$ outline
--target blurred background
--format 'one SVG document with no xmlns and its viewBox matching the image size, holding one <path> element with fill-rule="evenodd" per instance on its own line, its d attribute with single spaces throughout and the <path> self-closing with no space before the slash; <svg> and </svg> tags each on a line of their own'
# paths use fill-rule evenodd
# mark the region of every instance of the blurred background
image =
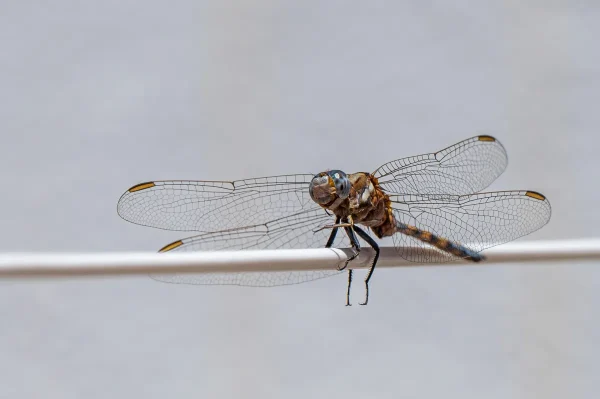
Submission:
<svg viewBox="0 0 600 399">
<path fill-rule="evenodd" d="M 119 219 L 115 205 L 122 192 L 138 182 L 160 179 L 231 179 L 289 173 L 314 173 L 329 168 L 367 172 L 392 159 L 435 151 L 478 133 L 493 134 L 507 147 L 509 167 L 491 189 L 532 189 L 546 194 L 554 207 L 550 225 L 521 240 L 560 239 L 597 236 L 600 223 L 598 177 L 600 74 L 598 50 L 600 5 L 583 1 L 400 2 L 312 1 L 88 1 L 58 0 L 51 2 L 4 2 L 0 16 L 0 114 L 1 148 L 0 251 L 154 251 L 184 234 L 139 227 Z M 378 270 L 372 279 L 370 306 L 345 308 L 345 276 L 295 286 L 264 289 L 167 285 L 146 278 L 61 280 L 32 282 L 0 281 L 0 398 L 226 397 L 347 398 L 381 397 L 510 398 L 593 398 L 598 394 L 600 264 L 582 263 Z M 353 302 L 361 300 L 364 286 L 354 284 Z"/>
</svg>

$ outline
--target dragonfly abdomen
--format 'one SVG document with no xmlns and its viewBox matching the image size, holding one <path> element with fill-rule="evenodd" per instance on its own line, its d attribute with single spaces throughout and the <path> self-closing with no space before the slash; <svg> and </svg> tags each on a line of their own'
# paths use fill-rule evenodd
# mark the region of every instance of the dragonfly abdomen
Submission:
<svg viewBox="0 0 600 399">
<path fill-rule="evenodd" d="M 445 252 L 453 255 L 457 257 L 464 258 L 471 261 L 478 262 L 484 259 L 484 257 L 478 253 L 466 247 L 427 231 L 419 229 L 419 228 L 399 222 L 396 222 L 396 228 L 397 232 L 413 237 L 421 241 L 429 244 Z"/>
</svg>

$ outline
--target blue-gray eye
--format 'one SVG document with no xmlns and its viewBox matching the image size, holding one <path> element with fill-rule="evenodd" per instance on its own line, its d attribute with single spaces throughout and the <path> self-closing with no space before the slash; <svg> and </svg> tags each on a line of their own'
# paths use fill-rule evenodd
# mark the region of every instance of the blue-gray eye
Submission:
<svg viewBox="0 0 600 399">
<path fill-rule="evenodd" d="M 328 173 L 332 179 L 334 183 L 336 190 L 337 195 L 341 198 L 344 199 L 348 197 L 350 193 L 350 188 L 351 188 L 349 180 L 347 176 L 343 171 L 337 170 L 333 170 Z"/>
</svg>

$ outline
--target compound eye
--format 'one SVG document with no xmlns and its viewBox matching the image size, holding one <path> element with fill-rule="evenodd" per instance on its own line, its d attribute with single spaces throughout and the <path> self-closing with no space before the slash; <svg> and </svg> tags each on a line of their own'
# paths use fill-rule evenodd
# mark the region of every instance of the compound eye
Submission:
<svg viewBox="0 0 600 399">
<path fill-rule="evenodd" d="M 340 198 L 344 199 L 348 197 L 350 192 L 350 184 L 349 180 L 347 176 L 344 172 L 337 170 L 329 172 L 329 174 L 333 180 L 336 190 L 337 194 Z"/>
<path fill-rule="evenodd" d="M 313 177 L 310 183 L 309 188 L 309 192 L 312 199 L 316 202 L 320 204 L 325 203 L 331 201 L 331 195 L 329 191 L 329 181 L 330 177 L 325 174 L 318 174 Z M 326 187 L 328 190 L 324 191 L 323 187 Z"/>
</svg>

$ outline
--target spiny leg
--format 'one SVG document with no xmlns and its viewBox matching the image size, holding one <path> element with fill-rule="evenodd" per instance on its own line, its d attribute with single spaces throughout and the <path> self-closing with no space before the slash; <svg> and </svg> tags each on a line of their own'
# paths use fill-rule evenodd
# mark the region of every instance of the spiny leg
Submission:
<svg viewBox="0 0 600 399">
<path fill-rule="evenodd" d="M 350 262 L 359 256 L 360 250 L 360 243 L 356 237 L 354 233 L 354 227 L 344 227 L 345 230 L 350 240 L 352 248 L 354 249 L 355 253 L 346 260 L 344 266 L 339 270 L 344 270 Z"/>
<path fill-rule="evenodd" d="M 344 267 L 345 269 L 349 262 L 354 259 L 359 255 L 360 251 L 360 243 L 357 238 L 352 227 L 344 227 L 345 230 L 351 242 L 352 247 L 355 251 L 355 254 L 346 260 Z M 348 280 L 347 297 L 347 301 L 346 306 L 351 306 L 350 301 L 350 293 L 352 278 L 352 269 L 349 269 Z"/>
<path fill-rule="evenodd" d="M 353 271 L 354 270 L 350 269 L 348 271 L 348 277 L 347 296 L 347 301 L 346 306 L 351 306 L 350 301 L 349 303 L 351 285 L 352 279 L 352 275 Z"/>
<path fill-rule="evenodd" d="M 337 234 L 338 228 L 339 227 L 334 227 L 330 235 L 325 247 L 330 248 L 333 244 Z M 341 271 L 345 269 L 349 261 L 355 258 L 357 256 L 356 254 L 346 260 L 343 267 L 338 267 L 338 271 L 339 269 Z M 339 222 L 341 218 L 337 217 L 336 221 L 336 225 L 340 223 Z"/>
<path fill-rule="evenodd" d="M 314 231 L 315 233 L 326 229 L 334 229 L 334 230 L 341 227 L 350 227 L 354 225 L 351 223 L 340 223 L 336 221 L 336 223 L 332 225 L 326 225 Z M 339 219 L 340 218 L 336 219 L 339 220 Z"/>
<path fill-rule="evenodd" d="M 333 244 L 334 241 L 336 237 L 338 228 L 333 228 L 325 247 L 328 248 L 330 248 Z M 341 218 L 337 216 L 335 224 L 339 224 Z"/>
<path fill-rule="evenodd" d="M 354 259 L 358 256 L 360 249 L 360 244 L 353 232 L 351 227 L 346 227 L 353 225 L 350 223 L 345 223 L 341 225 L 340 222 L 341 218 L 337 216 L 334 226 L 332 226 L 332 231 L 326 244 L 326 249 L 332 246 L 336 236 L 339 227 L 344 227 L 350 239 L 352 246 L 356 251 L 354 255 L 348 259 L 346 261 L 344 265 L 340 270 L 345 269 L 350 261 Z M 349 302 L 353 270 L 349 268 L 348 273 L 347 300 L 346 306 L 352 306 Z"/>
<path fill-rule="evenodd" d="M 359 227 L 355 225 L 354 229 L 358 235 L 366 241 L 375 251 L 375 256 L 370 268 L 367 276 L 365 280 L 365 284 L 366 292 L 365 301 L 359 305 L 367 305 L 369 296 L 369 281 L 372 275 L 380 254 L 380 249 L 378 245 L 372 237 Z"/>
</svg>

